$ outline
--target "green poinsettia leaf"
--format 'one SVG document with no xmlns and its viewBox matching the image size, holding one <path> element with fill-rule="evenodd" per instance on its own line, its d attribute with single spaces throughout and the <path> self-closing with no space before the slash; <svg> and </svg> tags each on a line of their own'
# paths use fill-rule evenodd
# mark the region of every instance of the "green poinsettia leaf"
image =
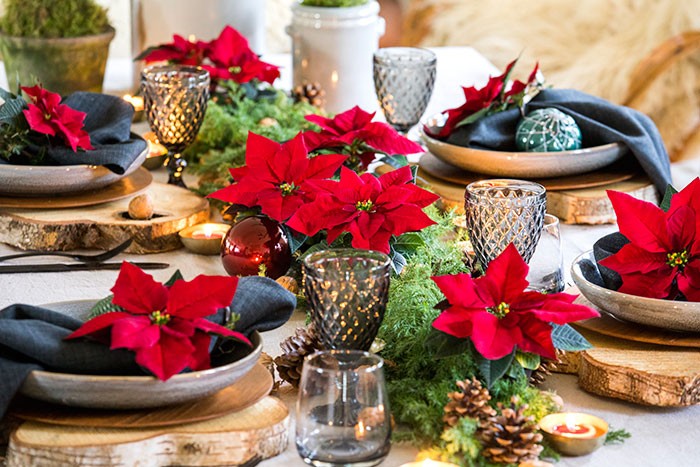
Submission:
<svg viewBox="0 0 700 467">
<path fill-rule="evenodd" d="M 515 357 L 515 359 L 524 369 L 533 370 L 537 369 L 539 366 L 542 358 L 538 355 L 533 353 L 517 351 Z"/>
<path fill-rule="evenodd" d="M 508 371 L 515 358 L 515 349 L 512 353 L 498 360 L 488 360 L 477 352 L 474 352 L 475 356 L 475 360 L 480 373 L 485 383 L 489 389 L 492 388 L 493 384 L 505 375 Z"/>
<path fill-rule="evenodd" d="M 506 373 L 507 376 L 512 379 L 517 380 L 521 378 L 525 378 L 526 374 L 525 370 L 521 364 L 519 363 L 517 359 L 514 359 L 511 364 Z"/>
<path fill-rule="evenodd" d="M 560 325 L 552 323 L 553 328 L 552 335 L 552 340 L 555 348 L 567 351 L 578 351 L 592 348 L 592 346 L 584 337 L 568 324 Z"/>
<path fill-rule="evenodd" d="M 397 275 L 401 273 L 403 269 L 407 264 L 406 258 L 399 252 L 392 248 L 390 256 L 391 256 L 391 264 L 394 271 Z"/>
<path fill-rule="evenodd" d="M 409 255 L 414 254 L 417 250 L 425 245 L 425 241 L 422 235 L 417 232 L 409 232 L 401 235 L 393 241 L 392 246 L 396 251 L 404 255 Z"/>
<path fill-rule="evenodd" d="M 679 192 L 672 185 L 668 185 L 666 190 L 662 201 L 660 207 L 665 213 L 670 209 L 672 196 Z"/>
<path fill-rule="evenodd" d="M 394 154 L 396 155 L 391 155 L 383 156 L 380 160 L 395 169 L 401 168 L 409 164 L 407 157 L 404 155 L 398 154 Z"/>
<path fill-rule="evenodd" d="M 476 121 L 485 116 L 489 113 L 491 109 L 491 104 L 489 106 L 481 109 L 471 114 L 457 124 L 454 128 L 457 128 L 468 125 Z"/>
<path fill-rule="evenodd" d="M 89 311 L 88 318 L 91 319 L 106 313 L 121 311 L 125 311 L 123 308 L 112 303 L 113 296 L 115 295 L 111 294 L 96 302 L 93 306 Z"/>
<path fill-rule="evenodd" d="M 470 349 L 470 343 L 468 339 L 462 339 L 455 337 L 433 328 L 431 328 L 424 343 L 424 346 L 427 352 L 434 358 L 440 359 L 462 354 L 466 352 Z"/>
<path fill-rule="evenodd" d="M 284 225 L 281 225 L 286 235 L 291 252 L 293 254 L 296 252 L 305 244 L 309 237 L 305 235 L 296 233 Z"/>
<path fill-rule="evenodd" d="M 184 278 L 180 271 L 181 270 L 176 270 L 173 274 L 164 285 L 167 287 L 171 287 L 173 284 L 179 280 L 184 280 Z"/>
<path fill-rule="evenodd" d="M 21 97 L 13 94 L 3 89 L 0 89 L 0 96 L 5 102 L 0 106 L 0 122 L 11 125 L 20 126 L 19 118 L 26 106 L 26 101 Z"/>
</svg>

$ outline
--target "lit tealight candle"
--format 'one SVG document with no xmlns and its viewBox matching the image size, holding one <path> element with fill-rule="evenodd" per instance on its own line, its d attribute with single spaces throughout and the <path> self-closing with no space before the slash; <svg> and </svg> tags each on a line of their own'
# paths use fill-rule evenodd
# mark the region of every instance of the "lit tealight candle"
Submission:
<svg viewBox="0 0 700 467">
<path fill-rule="evenodd" d="M 139 96 L 133 96 L 129 94 L 126 94 L 121 98 L 125 101 L 131 103 L 137 113 L 144 110 L 144 102 L 143 97 Z"/>
<path fill-rule="evenodd" d="M 577 456 L 589 454 L 602 445 L 608 430 L 608 425 L 604 420 L 592 415 L 580 413 L 556 413 L 544 417 L 539 424 L 544 435 L 555 449 L 563 454 Z"/>
<path fill-rule="evenodd" d="M 186 248 L 191 251 L 198 254 L 214 255 L 220 253 L 221 243 L 223 238 L 231 227 L 227 224 L 210 223 L 206 223 L 193 226 L 185 229 L 179 232 L 180 239 Z"/>
</svg>

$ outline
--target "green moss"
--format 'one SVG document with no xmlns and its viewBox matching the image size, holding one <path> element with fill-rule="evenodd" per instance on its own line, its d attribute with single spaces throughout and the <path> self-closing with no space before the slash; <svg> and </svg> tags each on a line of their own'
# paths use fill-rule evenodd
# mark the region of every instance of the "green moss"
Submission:
<svg viewBox="0 0 700 467">
<path fill-rule="evenodd" d="M 67 37 L 75 37 L 98 34 L 106 31 L 109 26 L 106 10 L 91 0 L 4 0 L 5 16 L 0 19 L 0 27 L 4 33 L 11 36 L 52 38 Z"/>
<path fill-rule="evenodd" d="M 369 2 L 369 0 L 303 0 L 300 4 L 306 6 L 329 7 L 349 7 L 363 5 Z"/>
</svg>

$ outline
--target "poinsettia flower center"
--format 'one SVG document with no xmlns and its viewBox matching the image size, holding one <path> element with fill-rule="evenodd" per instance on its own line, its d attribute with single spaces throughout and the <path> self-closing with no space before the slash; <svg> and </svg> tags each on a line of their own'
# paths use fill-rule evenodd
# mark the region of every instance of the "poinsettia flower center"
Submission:
<svg viewBox="0 0 700 467">
<path fill-rule="evenodd" d="M 157 325 L 165 325 L 170 321 L 171 317 L 167 312 L 161 311 L 155 311 L 150 314 L 151 323 Z"/>
<path fill-rule="evenodd" d="M 52 119 L 52 117 L 50 113 L 46 112 L 45 112 L 43 116 L 46 121 L 51 121 Z"/>
<path fill-rule="evenodd" d="M 485 310 L 500 319 L 504 318 L 511 311 L 508 303 L 502 302 L 494 307 L 485 308 L 487 309 Z"/>
<path fill-rule="evenodd" d="M 228 70 L 230 73 L 235 74 L 239 73 L 243 70 L 242 69 L 240 66 L 231 66 L 233 67 L 229 67 Z"/>
<path fill-rule="evenodd" d="M 368 212 L 372 210 L 374 205 L 372 201 L 370 200 L 365 200 L 363 201 L 358 201 L 356 204 L 356 209 L 362 211 L 366 211 Z"/>
<path fill-rule="evenodd" d="M 667 264 L 671 267 L 678 267 L 680 271 L 685 267 L 689 260 L 688 250 L 684 250 L 680 252 L 667 253 Z"/>
<path fill-rule="evenodd" d="M 291 183 L 283 183 L 279 186 L 282 196 L 287 196 L 291 194 L 299 188 L 293 182 Z"/>
</svg>

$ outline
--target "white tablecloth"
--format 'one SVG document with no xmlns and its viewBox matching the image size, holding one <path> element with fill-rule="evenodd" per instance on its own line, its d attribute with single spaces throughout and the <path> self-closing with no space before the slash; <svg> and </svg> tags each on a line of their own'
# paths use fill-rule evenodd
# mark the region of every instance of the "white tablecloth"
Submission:
<svg viewBox="0 0 700 467">
<path fill-rule="evenodd" d="M 566 458 L 558 465 L 569 466 L 659 466 L 688 467 L 700 465 L 700 407 L 677 409 L 663 409 L 637 406 L 588 394 L 577 388 L 575 376 L 554 375 L 547 381 L 546 386 L 556 391 L 564 398 L 566 410 L 592 413 L 606 419 L 614 428 L 626 428 L 632 435 L 631 439 L 619 446 L 605 447 L 590 456 L 579 458 Z M 58 301 L 102 298 L 108 293 L 116 278 L 117 271 L 91 271 L 59 274 L 26 274 L 0 275 L 0 309 L 14 303 L 44 304 Z M 461 85 L 484 83 L 488 75 L 497 71 L 481 55 L 469 48 L 438 48 L 438 72 L 436 86 L 427 114 L 436 112 L 461 101 Z M 160 261 L 169 263 L 171 268 L 151 272 L 157 280 L 164 281 L 178 268 L 188 280 L 199 274 L 226 274 L 218 257 L 193 255 L 184 250 L 146 256 L 124 255 L 118 259 Z M 594 241 L 601 236 L 615 230 L 614 226 L 562 226 L 565 261 L 568 266 L 575 256 L 591 248 Z M 274 356 L 280 353 L 278 343 L 304 321 L 302 314 L 298 312 L 287 325 L 264 335 L 265 351 Z M 673 168 L 675 186 L 680 188 L 700 173 L 700 159 L 677 165 Z M 261 463 L 261 467 L 305 465 L 295 453 L 293 427 L 290 433 L 289 450 L 278 457 Z M 394 446 L 388 459 L 383 465 L 393 467 L 412 460 L 417 451 L 409 446 Z M 288 56 L 277 56 L 268 58 L 285 66 L 283 80 L 288 82 L 291 71 Z M 294 391 L 282 390 L 280 395 L 293 409 Z M 0 256 L 16 250 L 0 243 Z M 165 179 L 165 173 L 155 173 L 161 181 Z"/>
</svg>

